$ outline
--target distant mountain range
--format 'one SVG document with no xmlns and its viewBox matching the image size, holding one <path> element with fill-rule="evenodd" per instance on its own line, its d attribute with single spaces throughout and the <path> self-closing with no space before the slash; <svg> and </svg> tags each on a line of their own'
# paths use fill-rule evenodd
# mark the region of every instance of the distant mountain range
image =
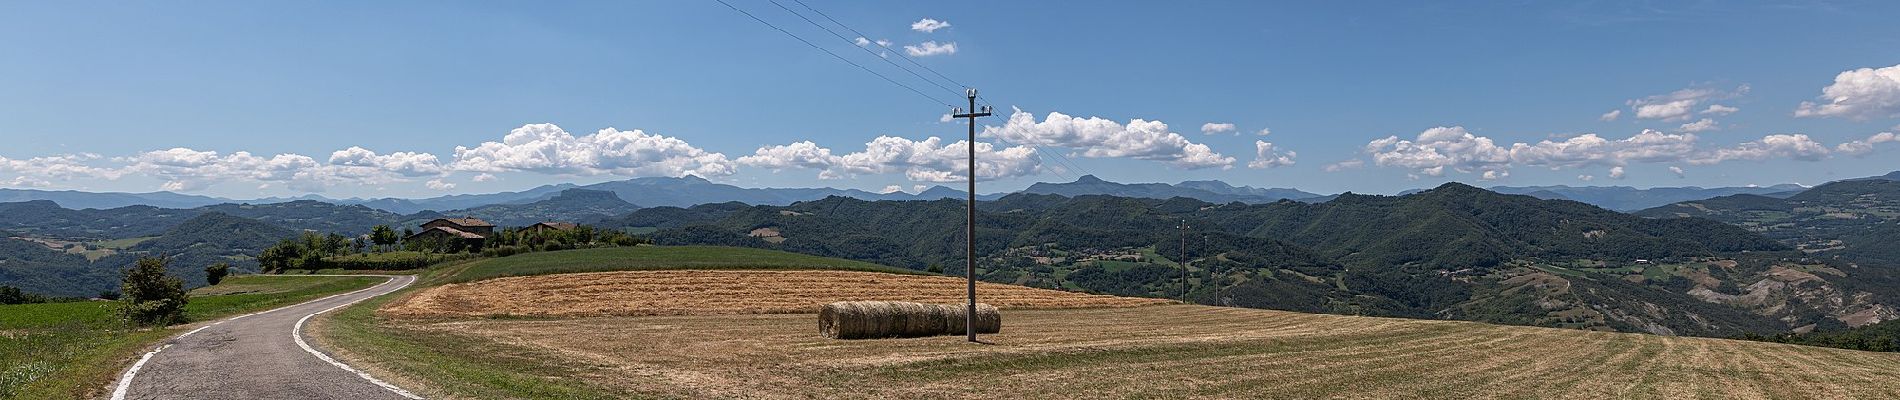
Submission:
<svg viewBox="0 0 1900 400">
<path fill-rule="evenodd" d="M 1761 187 L 1722 187 L 1716 188 L 1686 187 L 1662 187 L 1643 189 L 1620 186 L 1578 187 L 1560 185 L 1554 186 L 1531 186 L 1523 187 L 1493 186 L 1490 190 L 1507 194 L 1521 194 L 1546 199 L 1558 199 L 1578 201 L 1617 211 L 1635 211 L 1683 201 L 1697 200 L 1739 194 L 1750 194 L 1774 197 L 1788 197 L 1808 188 L 1792 183 Z"/>
<path fill-rule="evenodd" d="M 132 193 L 0 189 L 0 203 L 48 200 L 70 209 L 110 209 L 131 206 L 184 209 L 231 203 L 267 204 L 300 201 L 314 201 L 340 205 L 356 205 L 400 215 L 410 215 L 428 211 L 472 210 L 486 206 L 525 204 L 549 199 L 571 188 L 611 192 L 624 201 L 644 207 L 680 207 L 736 201 L 751 205 L 784 205 L 836 196 L 865 200 L 930 200 L 967 197 L 963 191 L 939 185 L 914 194 L 905 192 L 877 193 L 854 189 L 820 188 L 747 188 L 713 182 L 691 175 L 683 177 L 649 177 L 584 185 L 552 184 L 519 191 L 478 194 L 463 194 L 424 198 L 331 199 L 316 195 L 239 200 L 166 192 Z M 1070 183 L 1036 183 L 1018 193 L 1072 196 L 1097 195 L 1163 199 L 1181 197 L 1214 203 L 1240 202 L 1258 205 L 1287 199 L 1311 203 L 1328 201 L 1335 197 L 1289 188 L 1264 188 L 1236 186 L 1218 180 L 1186 181 L 1177 184 L 1157 183 L 1116 183 L 1087 174 Z M 1574 200 L 1625 213 L 1680 202 L 1740 194 L 1786 197 L 1807 188 L 1798 185 L 1784 184 L 1764 187 L 1667 187 L 1643 189 L 1618 186 L 1500 186 L 1488 188 L 1499 193 L 1529 195 L 1537 198 Z M 995 200 L 1010 193 L 979 194 L 979 200 Z M 1885 176 L 1862 178 L 1900 180 L 1900 171 Z M 1409 190 L 1399 194 L 1411 194 L 1422 190 Z"/>
<path fill-rule="evenodd" d="M 1123 197 L 1163 199 L 1182 197 L 1214 203 L 1240 202 L 1253 204 L 1273 202 L 1286 199 L 1299 200 L 1319 198 L 1323 196 L 1294 189 L 1272 188 L 1236 187 L 1220 181 L 1187 181 L 1180 184 L 1150 183 L 1126 184 L 1106 181 L 1092 175 L 1084 175 L 1072 183 L 1036 183 L 1019 193 L 1032 194 L 1050 194 L 1071 197 L 1087 195 L 1106 195 Z"/>
</svg>

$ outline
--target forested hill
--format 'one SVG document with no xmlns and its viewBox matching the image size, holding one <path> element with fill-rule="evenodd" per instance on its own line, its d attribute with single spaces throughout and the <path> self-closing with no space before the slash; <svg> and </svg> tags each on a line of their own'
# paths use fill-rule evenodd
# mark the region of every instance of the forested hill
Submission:
<svg viewBox="0 0 1900 400">
<path fill-rule="evenodd" d="M 1189 263 L 1191 297 L 1201 302 L 1310 311 L 1478 320 L 1508 323 L 1680 334 L 1724 335 L 1747 331 L 1776 332 L 1807 326 L 1855 325 L 1894 317 L 1888 294 L 1861 293 L 1858 277 L 1740 227 L 1699 219 L 1646 219 L 1571 201 L 1500 194 L 1461 184 L 1450 184 L 1407 196 L 1346 195 L 1327 203 L 1215 204 L 1187 198 L 1159 199 L 1018 194 L 979 204 L 977 252 L 983 280 L 1124 295 L 1179 296 L 1182 252 Z M 652 237 L 662 244 L 712 244 L 763 247 L 956 273 L 962 270 L 963 203 L 956 201 L 869 201 L 835 197 L 785 206 L 737 206 L 643 209 L 619 220 L 630 226 L 660 228 Z M 1214 296 L 1211 281 L 1231 290 Z"/>
<path fill-rule="evenodd" d="M 1820 256 L 1840 258 L 1850 262 L 1889 267 L 1900 267 L 1900 246 L 1895 245 L 1900 222 L 1900 181 L 1870 178 L 1835 182 L 1821 185 L 1784 199 L 1760 196 L 1740 195 L 1678 203 L 1641 211 L 1637 215 L 1661 219 L 1681 219 L 1687 217 L 1719 221 L 1753 230 Z"/>
<path fill-rule="evenodd" d="M 1315 204 L 1287 202 L 1256 206 L 1227 205 L 1196 213 L 1226 230 L 1261 237 L 1280 238 L 1314 248 L 1347 264 L 1370 266 L 1417 264 L 1430 267 L 1492 267 L 1518 258 L 1623 260 L 1710 256 L 1718 252 L 1787 250 L 1786 246 L 1740 228 L 1705 220 L 1689 219 L 1654 220 L 1624 214 L 1573 201 L 1540 199 L 1525 195 L 1504 195 L 1458 183 L 1449 183 L 1437 188 L 1407 196 L 1343 195 L 1330 202 Z"/>
</svg>

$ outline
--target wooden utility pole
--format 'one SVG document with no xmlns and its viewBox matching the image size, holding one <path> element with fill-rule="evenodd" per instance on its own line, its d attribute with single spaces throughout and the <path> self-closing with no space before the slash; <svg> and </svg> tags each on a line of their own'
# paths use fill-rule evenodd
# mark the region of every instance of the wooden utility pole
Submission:
<svg viewBox="0 0 1900 400">
<path fill-rule="evenodd" d="M 1210 282 L 1214 288 L 1214 295 L 1212 303 L 1217 306 L 1221 305 L 1221 278 L 1218 273 L 1218 262 L 1209 265 Z M 1203 257 L 1207 257 L 1211 250 L 1209 246 L 1208 234 L 1203 233 Z"/>
<path fill-rule="evenodd" d="M 975 216 L 976 194 L 976 175 L 977 171 L 975 118 L 993 115 L 989 106 L 983 106 L 979 113 L 976 104 L 977 90 L 969 87 L 966 91 L 971 113 L 964 113 L 962 109 L 952 107 L 952 118 L 966 118 L 968 126 L 968 201 L 966 209 L 966 269 L 967 291 L 966 331 L 969 342 L 978 342 L 976 331 L 976 289 Z"/>
<path fill-rule="evenodd" d="M 1188 288 L 1189 284 L 1188 277 L 1187 260 L 1185 242 L 1186 235 L 1185 231 L 1188 226 L 1183 219 L 1180 224 L 1180 255 L 1181 283 L 1181 302 L 1187 303 Z"/>
</svg>

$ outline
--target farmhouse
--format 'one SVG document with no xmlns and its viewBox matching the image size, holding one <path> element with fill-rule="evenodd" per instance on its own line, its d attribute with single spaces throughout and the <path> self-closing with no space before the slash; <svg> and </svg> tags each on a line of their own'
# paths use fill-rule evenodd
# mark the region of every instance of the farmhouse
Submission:
<svg viewBox="0 0 1900 400">
<path fill-rule="evenodd" d="M 489 223 L 480 219 L 469 217 L 462 218 L 439 218 L 420 225 L 424 229 L 403 239 L 404 241 L 421 240 L 458 240 L 466 242 L 473 247 L 479 247 L 481 242 L 493 234 L 495 225 Z"/>
<path fill-rule="evenodd" d="M 566 231 L 575 229 L 578 225 L 570 222 L 542 222 L 526 227 L 526 230 L 539 234 L 549 231 Z"/>
</svg>

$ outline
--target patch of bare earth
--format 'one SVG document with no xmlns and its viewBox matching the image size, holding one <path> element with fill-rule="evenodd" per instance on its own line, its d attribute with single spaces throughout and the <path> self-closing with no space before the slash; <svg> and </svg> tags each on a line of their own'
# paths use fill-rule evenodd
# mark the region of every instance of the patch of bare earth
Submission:
<svg viewBox="0 0 1900 400">
<path fill-rule="evenodd" d="M 538 316 L 557 317 L 816 313 L 821 305 L 836 301 L 859 300 L 907 301 L 942 304 L 963 304 L 966 282 L 960 278 L 846 271 L 671 270 L 585 273 L 502 278 L 431 288 L 388 305 L 381 310 L 385 316 L 400 318 L 481 316 Z M 1164 304 L 1169 300 L 1095 295 L 1001 284 L 979 283 L 979 301 L 1007 310 L 1020 309 L 1127 307 Z"/>
</svg>

